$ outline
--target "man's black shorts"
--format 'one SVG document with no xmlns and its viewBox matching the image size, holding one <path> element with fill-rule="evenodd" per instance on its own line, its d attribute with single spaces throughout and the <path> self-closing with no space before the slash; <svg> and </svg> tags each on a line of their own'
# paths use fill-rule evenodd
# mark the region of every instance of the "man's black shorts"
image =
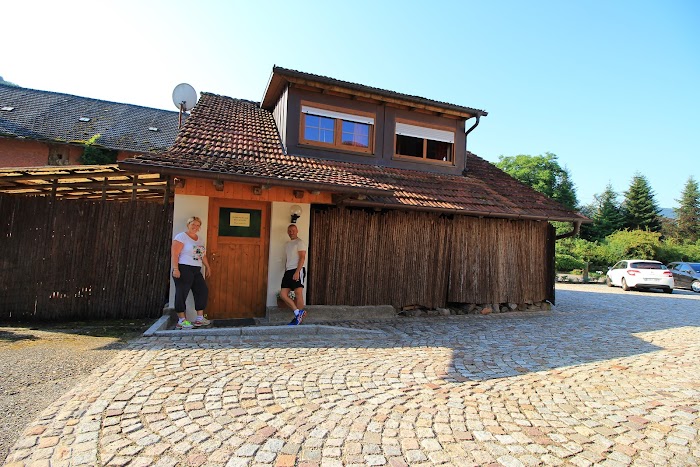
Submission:
<svg viewBox="0 0 700 467">
<path fill-rule="evenodd" d="M 304 287 L 305 277 L 305 268 L 301 268 L 298 281 L 294 281 L 293 277 L 297 269 L 286 270 L 283 277 L 281 285 L 281 289 L 287 288 L 293 290 Z"/>
</svg>

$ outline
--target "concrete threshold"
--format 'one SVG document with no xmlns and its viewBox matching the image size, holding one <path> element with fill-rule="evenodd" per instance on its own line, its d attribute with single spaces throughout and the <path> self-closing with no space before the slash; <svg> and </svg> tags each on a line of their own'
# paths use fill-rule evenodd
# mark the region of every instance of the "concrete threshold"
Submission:
<svg viewBox="0 0 700 467">
<path fill-rule="evenodd" d="M 374 337 L 387 334 L 385 332 L 377 330 L 361 329 L 339 326 L 315 324 L 303 324 L 298 326 L 280 325 L 271 325 L 236 327 L 212 327 L 182 330 L 168 329 L 170 320 L 169 316 L 164 315 L 155 322 L 142 336 L 147 337 L 171 337 L 194 336 L 234 336 L 247 337 L 278 336 L 313 335 L 320 336 L 324 335 L 336 337 L 343 336 L 359 338 L 366 337 Z"/>
<path fill-rule="evenodd" d="M 262 336 L 278 335 L 282 336 L 303 335 L 323 335 L 336 336 L 346 334 L 353 337 L 387 335 L 384 331 L 361 329 L 344 326 L 341 322 L 351 320 L 378 320 L 395 319 L 396 313 L 391 305 L 369 306 L 311 306 L 306 308 L 308 313 L 304 319 L 304 324 L 297 326 L 288 326 L 287 324 L 293 315 L 291 310 L 274 307 L 269 307 L 265 318 L 255 318 L 257 325 L 237 327 L 212 327 L 183 330 L 172 329 L 176 316 L 172 310 L 164 310 L 164 315 L 155 322 L 142 336 L 146 337 L 159 336 Z M 337 321 L 339 325 L 332 325 L 333 321 Z"/>
</svg>

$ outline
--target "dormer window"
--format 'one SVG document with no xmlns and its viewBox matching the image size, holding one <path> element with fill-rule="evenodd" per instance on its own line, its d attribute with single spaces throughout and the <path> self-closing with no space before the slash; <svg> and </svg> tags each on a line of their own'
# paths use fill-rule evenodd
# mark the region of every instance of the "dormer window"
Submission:
<svg viewBox="0 0 700 467">
<path fill-rule="evenodd" d="M 372 153 L 372 144 L 375 120 L 372 114 L 344 110 L 314 103 L 313 105 L 302 104 L 302 109 L 300 141 L 306 144 L 357 152 Z"/>
<path fill-rule="evenodd" d="M 395 157 L 401 159 L 420 159 L 424 161 L 432 161 L 452 164 L 454 159 L 454 144 L 455 134 L 453 130 L 422 126 L 397 120 L 396 125 L 396 134 Z"/>
</svg>

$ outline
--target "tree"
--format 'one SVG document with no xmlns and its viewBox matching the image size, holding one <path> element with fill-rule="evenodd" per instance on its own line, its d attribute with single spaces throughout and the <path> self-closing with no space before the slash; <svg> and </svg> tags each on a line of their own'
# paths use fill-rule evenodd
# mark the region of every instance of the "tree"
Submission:
<svg viewBox="0 0 700 467">
<path fill-rule="evenodd" d="M 117 158 L 117 151 L 111 150 L 99 146 L 95 143 L 101 136 L 100 134 L 96 134 L 84 143 L 84 148 L 83 153 L 80 158 L 81 163 L 87 165 L 97 165 L 112 164 L 116 162 Z"/>
<path fill-rule="evenodd" d="M 691 176 L 690 176 L 681 195 L 681 199 L 676 201 L 679 202 L 679 208 L 673 208 L 677 216 L 677 222 L 676 220 L 678 238 L 691 243 L 697 242 L 700 238 L 700 192 L 697 181 Z"/>
<path fill-rule="evenodd" d="M 499 162 L 494 165 L 523 183 L 559 202 L 570 209 L 575 210 L 578 204 L 575 188 L 567 169 L 561 167 L 558 162 L 558 157 L 554 154 L 548 152 L 544 155 L 533 156 L 527 155 L 507 156 L 499 156 Z"/>
<path fill-rule="evenodd" d="M 612 185 L 608 184 L 603 193 L 595 195 L 593 208 L 589 215 L 593 221 L 593 225 L 587 228 L 586 235 L 586 239 L 600 241 L 609 235 L 623 228 L 624 224 L 624 219 L 622 210 L 617 200 L 618 195 L 613 189 Z"/>
<path fill-rule="evenodd" d="M 625 193 L 625 199 L 622 205 L 625 227 L 634 230 L 648 230 L 652 232 L 661 232 L 660 210 L 654 199 L 654 194 L 646 178 L 638 172 L 633 178 L 630 187 Z"/>
</svg>

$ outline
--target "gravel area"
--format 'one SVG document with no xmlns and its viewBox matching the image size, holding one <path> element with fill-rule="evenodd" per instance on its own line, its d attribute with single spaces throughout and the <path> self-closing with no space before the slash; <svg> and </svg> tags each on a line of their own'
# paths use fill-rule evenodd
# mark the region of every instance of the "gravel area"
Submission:
<svg viewBox="0 0 700 467">
<path fill-rule="evenodd" d="M 44 325 L 38 328 L 15 325 L 0 326 L 0 357 L 4 363 L 0 380 L 0 465 L 4 462 L 9 450 L 27 425 L 50 404 L 77 384 L 85 376 L 114 357 L 119 350 L 125 346 L 129 339 L 138 336 L 144 323 L 131 322 L 105 325 L 73 326 L 48 327 Z"/>
</svg>

